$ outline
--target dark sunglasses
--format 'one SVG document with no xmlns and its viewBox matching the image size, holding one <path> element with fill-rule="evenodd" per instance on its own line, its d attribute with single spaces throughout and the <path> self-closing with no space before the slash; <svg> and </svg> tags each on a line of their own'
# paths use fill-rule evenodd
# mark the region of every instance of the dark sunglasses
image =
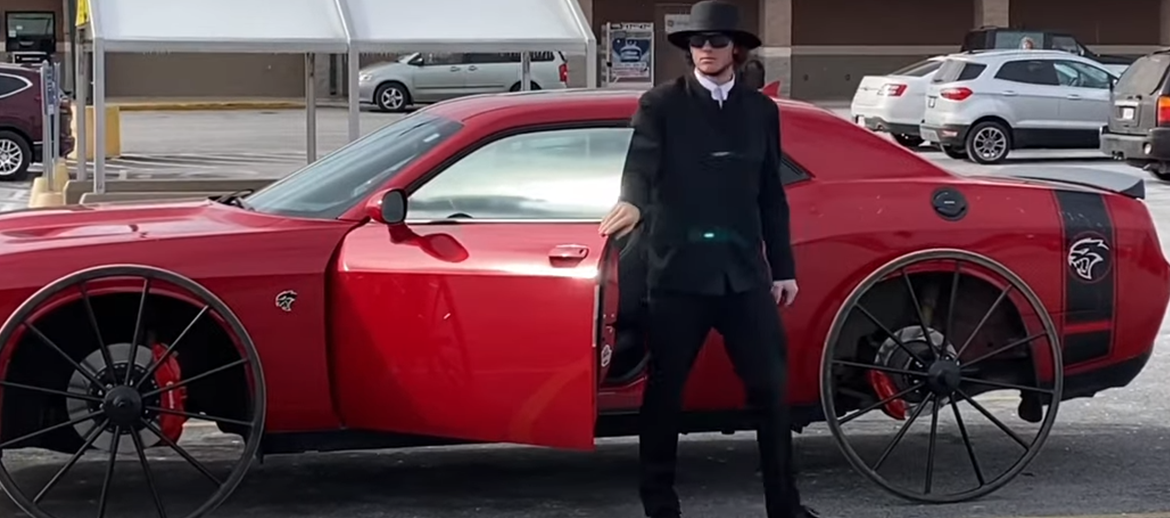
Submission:
<svg viewBox="0 0 1170 518">
<path fill-rule="evenodd" d="M 723 48 L 728 46 L 732 43 L 732 39 L 728 35 L 721 33 L 700 33 L 691 36 L 689 39 L 689 45 L 694 48 L 700 48 L 709 43 L 714 48 Z"/>
</svg>

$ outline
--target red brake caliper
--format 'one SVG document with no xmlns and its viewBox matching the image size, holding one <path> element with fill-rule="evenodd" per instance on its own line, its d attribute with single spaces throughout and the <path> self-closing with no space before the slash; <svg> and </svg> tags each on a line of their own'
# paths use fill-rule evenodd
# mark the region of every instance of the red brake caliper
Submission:
<svg viewBox="0 0 1170 518">
<path fill-rule="evenodd" d="M 873 389 L 879 400 L 884 400 L 893 396 L 898 392 L 894 383 L 885 373 L 871 370 L 866 374 Z M 906 416 L 906 403 L 901 399 L 895 399 L 885 404 L 882 408 L 883 412 L 892 418 L 898 420 L 905 420 Z"/>
<path fill-rule="evenodd" d="M 160 389 L 172 386 L 181 380 L 181 372 L 179 364 L 173 353 L 159 366 L 154 375 L 155 381 Z M 177 443 L 180 438 L 187 420 L 184 416 L 160 412 L 158 420 L 160 429 L 167 438 Z M 160 407 L 169 410 L 177 412 L 184 412 L 187 393 L 186 387 L 165 391 L 161 396 Z M 162 344 L 154 344 L 152 348 L 154 361 L 158 362 L 166 352 L 166 346 Z"/>
</svg>

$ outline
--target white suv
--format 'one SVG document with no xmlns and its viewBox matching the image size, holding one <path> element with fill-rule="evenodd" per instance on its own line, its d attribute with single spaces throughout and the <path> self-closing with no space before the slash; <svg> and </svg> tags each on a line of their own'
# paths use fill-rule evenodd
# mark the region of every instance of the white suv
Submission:
<svg viewBox="0 0 1170 518">
<path fill-rule="evenodd" d="M 919 130 L 923 139 L 937 144 L 952 158 L 967 157 L 978 163 L 988 164 L 1001 162 L 1013 148 L 1098 148 L 1100 128 L 1108 122 L 1110 113 L 1109 94 L 1116 77 L 1096 61 L 1061 51 L 1039 50 L 991 50 L 950 55 L 927 85 L 924 118 Z"/>
</svg>

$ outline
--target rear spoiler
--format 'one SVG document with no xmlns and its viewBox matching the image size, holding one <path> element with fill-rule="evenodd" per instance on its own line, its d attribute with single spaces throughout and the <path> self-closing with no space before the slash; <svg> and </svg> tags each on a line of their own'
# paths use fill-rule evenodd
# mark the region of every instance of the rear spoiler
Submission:
<svg viewBox="0 0 1170 518">
<path fill-rule="evenodd" d="M 1009 177 L 1026 180 L 1035 180 L 1087 187 L 1106 191 L 1137 199 L 1144 199 L 1146 194 L 1145 184 L 1142 178 L 1129 174 L 1099 169 L 1091 169 L 1068 167 L 1047 167 L 1042 170 L 1019 174 L 1010 174 Z"/>
<path fill-rule="evenodd" d="M 777 80 L 767 84 L 759 90 L 764 94 L 769 97 L 774 98 L 779 98 L 780 94 L 780 81 Z"/>
</svg>

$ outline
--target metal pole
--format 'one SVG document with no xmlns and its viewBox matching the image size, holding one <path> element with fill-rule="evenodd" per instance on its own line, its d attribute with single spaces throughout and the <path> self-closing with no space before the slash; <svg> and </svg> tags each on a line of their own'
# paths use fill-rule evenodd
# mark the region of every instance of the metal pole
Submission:
<svg viewBox="0 0 1170 518">
<path fill-rule="evenodd" d="M 57 178 L 56 169 L 60 153 L 60 116 L 62 69 L 61 63 L 53 62 L 51 66 L 54 80 L 51 86 L 53 90 L 49 107 L 51 124 L 50 138 L 42 149 L 42 153 L 46 158 L 46 170 L 49 176 L 48 186 L 51 191 L 57 191 L 63 188 L 63 185 L 56 185 Z"/>
<path fill-rule="evenodd" d="M 307 136 L 306 149 L 306 157 L 307 163 L 311 163 L 317 160 L 317 139 L 316 72 L 316 58 L 315 54 L 309 53 L 305 55 L 306 81 L 305 85 L 306 107 L 306 132 Z"/>
<path fill-rule="evenodd" d="M 106 190 L 105 165 L 106 144 L 105 73 L 105 57 L 101 42 L 95 38 L 92 57 L 93 62 L 94 90 L 94 143 L 95 147 L 94 154 L 94 193 L 104 194 Z"/>
<path fill-rule="evenodd" d="M 591 41 L 586 47 L 586 67 L 585 88 L 596 88 L 598 79 L 598 71 L 599 59 L 597 49 L 597 45 L 595 41 Z"/>
<path fill-rule="evenodd" d="M 50 106 L 53 95 L 49 91 L 53 87 L 51 77 L 51 61 L 46 60 L 40 64 L 40 83 L 42 104 L 41 109 L 42 122 L 41 151 L 42 177 L 48 185 L 49 189 L 52 190 L 53 171 L 51 162 L 52 130 L 52 118 Z"/>
<path fill-rule="evenodd" d="M 529 51 L 521 52 L 521 80 L 520 91 L 529 91 L 531 88 L 531 55 Z"/>
<path fill-rule="evenodd" d="M 75 74 L 76 84 L 74 100 L 74 119 L 76 126 L 76 147 L 77 178 L 79 182 L 86 181 L 88 177 L 88 124 L 87 107 L 90 94 L 89 67 L 88 53 L 83 42 L 78 47 L 78 51 L 75 62 L 76 70 Z"/>
<path fill-rule="evenodd" d="M 348 117 L 349 115 L 348 136 L 350 142 L 357 140 L 361 135 L 360 124 L 360 95 L 359 86 L 360 54 L 357 48 L 351 45 L 348 54 L 347 70 L 348 82 L 347 86 L 348 96 Z"/>
</svg>

